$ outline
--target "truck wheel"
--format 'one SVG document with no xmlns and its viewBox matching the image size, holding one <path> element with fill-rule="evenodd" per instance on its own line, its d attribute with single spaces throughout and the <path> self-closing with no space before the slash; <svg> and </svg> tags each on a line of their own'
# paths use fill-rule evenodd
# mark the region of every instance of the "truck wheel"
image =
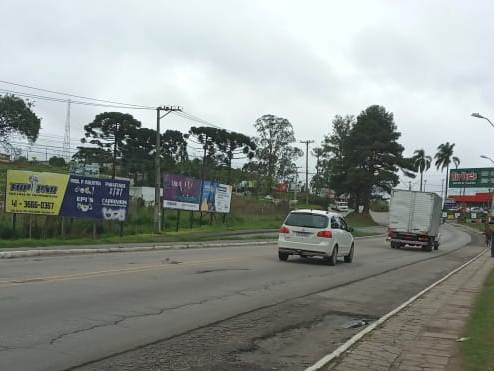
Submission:
<svg viewBox="0 0 494 371">
<path fill-rule="evenodd" d="M 334 246 L 331 256 L 328 258 L 327 259 L 328 264 L 331 266 L 335 266 L 337 262 L 338 246 Z"/>
<path fill-rule="evenodd" d="M 287 261 L 289 256 L 289 254 L 288 253 L 280 252 L 278 254 L 280 262 L 281 261 Z"/>
<path fill-rule="evenodd" d="M 348 255 L 344 256 L 344 261 L 347 263 L 351 263 L 353 261 L 354 255 L 354 244 L 352 244 L 350 251 Z"/>
</svg>

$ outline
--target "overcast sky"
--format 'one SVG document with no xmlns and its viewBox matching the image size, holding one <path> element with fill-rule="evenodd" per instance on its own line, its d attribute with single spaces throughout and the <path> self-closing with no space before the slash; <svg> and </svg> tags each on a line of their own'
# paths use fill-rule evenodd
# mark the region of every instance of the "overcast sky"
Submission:
<svg viewBox="0 0 494 371">
<path fill-rule="evenodd" d="M 337 114 L 357 114 L 371 104 L 380 104 L 393 113 L 407 154 L 420 147 L 432 156 L 438 144 L 448 141 L 456 144 L 455 153 L 462 161 L 462 166 L 489 166 L 488 162 L 479 158 L 481 154 L 494 155 L 494 130 L 486 121 L 470 117 L 471 112 L 480 112 L 494 119 L 493 51 L 491 43 L 494 3 L 489 1 L 303 1 L 122 1 L 4 1 L 0 2 L 1 26 L 0 79 L 75 94 L 145 105 L 178 104 L 189 112 L 228 129 L 254 135 L 253 123 L 257 117 L 269 113 L 288 118 L 294 126 L 297 139 L 312 139 L 318 142 L 329 132 L 331 118 Z M 37 100 L 35 110 L 42 119 L 42 139 L 62 142 L 66 108 L 64 104 Z M 76 141 L 82 136 L 82 126 L 106 109 L 72 105 L 72 138 Z M 180 118 L 166 117 L 163 127 L 187 131 L 192 123 Z M 155 126 L 155 111 L 129 111 L 147 127 Z M 427 180 L 437 191 L 440 187 L 441 177 L 431 170 Z M 0 83 L 0 89 L 29 90 Z"/>
</svg>

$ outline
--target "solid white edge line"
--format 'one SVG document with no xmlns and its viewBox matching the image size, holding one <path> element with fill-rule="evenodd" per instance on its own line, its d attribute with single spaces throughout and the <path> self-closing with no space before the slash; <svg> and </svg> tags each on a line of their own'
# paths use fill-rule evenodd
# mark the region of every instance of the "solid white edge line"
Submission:
<svg viewBox="0 0 494 371">
<path fill-rule="evenodd" d="M 332 353 L 328 354 L 322 358 L 313 365 L 305 369 L 305 371 L 314 371 L 319 370 L 333 360 L 340 356 L 367 334 L 411 304 L 433 288 L 446 280 L 454 274 L 458 272 L 479 258 L 489 250 L 485 250 L 480 253 L 459 267 L 450 272 L 440 279 L 427 287 L 414 296 L 409 299 L 362 330 L 356 334 L 335 350 Z"/>
</svg>

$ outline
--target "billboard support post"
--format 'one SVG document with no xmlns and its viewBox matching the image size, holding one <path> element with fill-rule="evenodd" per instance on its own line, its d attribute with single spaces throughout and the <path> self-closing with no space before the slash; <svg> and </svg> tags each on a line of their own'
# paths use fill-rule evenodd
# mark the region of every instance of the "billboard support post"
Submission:
<svg viewBox="0 0 494 371">
<path fill-rule="evenodd" d="M 14 213 L 12 215 L 12 228 L 15 235 L 16 229 L 16 215 L 18 214 Z"/>
<path fill-rule="evenodd" d="M 178 208 L 176 218 L 176 232 L 180 231 L 179 230 L 180 218 L 180 211 Z"/>
<path fill-rule="evenodd" d="M 161 225 L 162 229 L 165 229 L 166 231 L 166 221 L 165 212 L 165 208 L 162 207 L 161 214 Z"/>
<path fill-rule="evenodd" d="M 63 240 L 65 237 L 65 235 L 64 220 L 65 219 L 62 215 L 61 220 L 61 236 Z"/>
<path fill-rule="evenodd" d="M 29 218 L 28 233 L 29 239 L 32 239 L 32 214 L 29 214 Z"/>
<path fill-rule="evenodd" d="M 191 211 L 190 214 L 190 227 L 192 230 L 193 226 L 193 211 Z"/>
</svg>

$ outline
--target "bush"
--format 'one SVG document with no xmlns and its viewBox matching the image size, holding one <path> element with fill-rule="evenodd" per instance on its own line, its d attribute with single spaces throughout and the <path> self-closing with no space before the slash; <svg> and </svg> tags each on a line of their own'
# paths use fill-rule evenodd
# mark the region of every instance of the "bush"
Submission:
<svg viewBox="0 0 494 371">
<path fill-rule="evenodd" d="M 370 208 L 372 211 L 379 212 L 385 212 L 389 211 L 389 205 L 387 201 L 383 200 L 372 200 L 370 204 Z"/>
</svg>

